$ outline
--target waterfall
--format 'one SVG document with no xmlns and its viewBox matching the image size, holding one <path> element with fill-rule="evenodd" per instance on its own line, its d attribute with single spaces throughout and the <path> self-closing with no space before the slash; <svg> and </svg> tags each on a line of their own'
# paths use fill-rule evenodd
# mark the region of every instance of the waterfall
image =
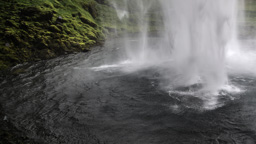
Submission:
<svg viewBox="0 0 256 144">
<path fill-rule="evenodd" d="M 226 52 L 228 48 L 232 47 L 237 40 L 237 0 L 195 0 L 191 1 L 185 0 L 164 0 L 152 1 L 138 0 L 136 1 L 126 1 L 126 3 L 135 2 L 137 6 L 138 11 L 136 12 L 138 24 L 139 32 L 136 45 L 127 35 L 124 42 L 126 49 L 127 58 L 134 67 L 162 66 L 171 69 L 164 73 L 166 78 L 170 81 L 169 86 L 173 87 L 186 86 L 192 85 L 198 83 L 202 84 L 202 89 L 208 91 L 214 91 L 218 90 L 225 85 L 228 81 L 226 69 Z M 160 4 L 159 12 L 160 11 L 163 21 L 163 25 L 158 38 L 157 43 L 152 44 L 148 33 L 150 25 L 149 20 L 149 10 L 153 7 L 155 2 Z M 132 14 L 126 14 L 127 17 Z"/>
<path fill-rule="evenodd" d="M 199 80 L 203 83 L 205 89 L 210 90 L 215 90 L 220 88 L 227 83 L 227 76 L 225 66 L 225 54 L 228 44 L 236 39 L 236 34 L 237 0 L 213 0 L 215 1 L 207 0 L 196 0 L 192 1 L 182 0 L 161 0 L 164 16 L 164 25 L 165 23 L 164 38 L 168 41 L 162 46 L 172 49 L 172 54 L 169 56 L 173 58 L 176 70 L 182 75 L 184 81 L 177 81 L 181 84 L 192 84 Z"/>
</svg>

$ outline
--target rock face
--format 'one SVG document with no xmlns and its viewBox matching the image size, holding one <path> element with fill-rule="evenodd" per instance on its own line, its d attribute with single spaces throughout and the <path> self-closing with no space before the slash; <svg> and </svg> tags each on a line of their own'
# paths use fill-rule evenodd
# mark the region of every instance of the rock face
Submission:
<svg viewBox="0 0 256 144">
<path fill-rule="evenodd" d="M 25 0 L 21 1 L 17 0 L 0 1 L 1 10 L 0 15 L 1 20 L 0 23 L 0 70 L 16 64 L 28 61 L 33 61 L 51 58 L 64 54 L 82 51 L 88 51 L 92 46 L 101 44 L 105 37 L 103 31 L 103 27 L 96 20 L 99 15 L 99 9 L 104 5 L 92 0 L 75 0 L 71 1 L 59 0 Z"/>
<path fill-rule="evenodd" d="M 128 5 L 128 10 L 131 14 L 129 18 L 122 20 L 118 18 L 117 13 L 112 4 L 114 2 L 121 6 L 125 5 L 119 0 L 41 0 L 6 0 L 0 2 L 0 71 L 14 65 L 25 62 L 42 60 L 52 58 L 61 55 L 76 52 L 85 52 L 90 50 L 93 46 L 98 45 L 104 42 L 106 36 L 111 36 L 121 34 L 125 31 L 131 33 L 135 33 L 139 31 L 137 24 L 138 24 L 138 12 L 136 9 L 136 0 Z M 154 18 L 152 23 L 155 23 Z"/>
</svg>

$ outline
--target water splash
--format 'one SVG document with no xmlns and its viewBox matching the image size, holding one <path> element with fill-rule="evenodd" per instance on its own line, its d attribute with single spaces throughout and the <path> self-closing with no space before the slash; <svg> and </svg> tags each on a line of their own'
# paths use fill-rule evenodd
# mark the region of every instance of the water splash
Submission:
<svg viewBox="0 0 256 144">
<path fill-rule="evenodd" d="M 149 19 L 148 14 L 149 9 L 153 7 L 152 1 L 147 1 L 139 0 L 135 2 L 138 7 L 138 25 L 140 33 L 135 45 L 127 36 L 124 42 L 128 59 L 133 63 L 135 67 L 142 67 L 145 65 L 162 65 L 171 69 L 171 73 L 176 73 L 175 77 L 172 77 L 172 74 L 167 74 L 166 78 L 170 80 L 169 86 L 174 87 L 192 85 L 199 82 L 203 84 L 203 89 L 207 91 L 216 91 L 223 87 L 229 81 L 227 80 L 225 55 L 227 46 L 230 46 L 233 41 L 236 41 L 237 33 L 236 27 L 237 21 L 237 0 L 214 0 L 216 1 L 202 0 L 189 1 L 183 0 L 162 0 L 156 1 L 161 4 L 161 11 L 164 25 L 158 42 L 155 44 L 150 43 L 150 38 L 148 32 L 149 25 L 148 20 Z"/>
<path fill-rule="evenodd" d="M 215 91 L 223 87 L 227 82 L 227 76 L 225 66 L 225 50 L 229 42 L 236 38 L 236 32 L 237 0 L 225 0 L 227 1 L 219 0 L 215 1 L 201 0 L 192 1 L 178 0 L 161 0 L 164 9 L 165 23 L 165 31 L 164 36 L 167 41 L 168 42 L 163 45 L 172 49 L 172 53 L 171 57 L 173 57 L 175 62 L 174 61 L 175 68 L 181 76 L 187 78 L 179 82 L 181 86 L 190 80 L 190 84 L 196 83 L 199 79 L 204 85 L 203 89 L 210 91 Z"/>
<path fill-rule="evenodd" d="M 192 1 L 182 0 L 130 0 L 132 1 L 122 0 L 123 5 L 118 7 L 115 4 L 117 15 L 124 15 L 122 11 L 129 12 L 126 16 L 136 16 L 137 27 L 139 32 L 137 37 L 130 37 L 127 31 L 124 35 L 123 44 L 125 48 L 125 55 L 122 61 L 114 64 L 108 64 L 98 67 L 91 68 L 95 71 L 100 71 L 108 69 L 120 69 L 125 72 L 132 73 L 137 71 L 142 72 L 149 69 L 155 71 L 160 75 L 158 79 L 160 81 L 159 87 L 168 92 L 170 97 L 174 98 L 187 108 L 212 110 L 224 105 L 226 101 L 221 100 L 224 96 L 224 99 L 233 100 L 236 98 L 229 95 L 236 95 L 242 91 L 237 87 L 229 83 L 227 73 L 231 68 L 227 69 L 227 65 L 233 69 L 237 64 L 237 61 L 231 61 L 231 57 L 236 53 L 239 48 L 237 26 L 238 4 L 238 0 L 217 0 L 213 1 L 207 0 L 196 0 Z M 150 37 L 150 29 L 152 20 L 150 14 L 157 2 L 160 6 L 157 11 L 163 22 L 162 28 L 159 32 L 157 37 Z M 136 5 L 136 9 L 132 9 L 128 6 L 131 2 Z M 120 16 L 120 20 L 123 18 Z"/>
</svg>

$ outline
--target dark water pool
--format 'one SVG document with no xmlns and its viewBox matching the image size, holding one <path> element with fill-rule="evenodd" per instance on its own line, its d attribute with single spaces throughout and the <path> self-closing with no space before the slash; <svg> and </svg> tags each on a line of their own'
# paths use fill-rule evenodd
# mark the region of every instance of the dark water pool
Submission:
<svg viewBox="0 0 256 144">
<path fill-rule="evenodd" d="M 119 49 L 117 45 L 110 45 L 104 48 L 96 48 L 89 54 L 75 54 L 33 64 L 26 64 L 14 67 L 12 71 L 20 71 L 19 75 L 2 77 L 0 85 L 0 104 L 9 122 L 30 139 L 36 143 L 99 144 L 191 144 L 256 144 L 256 78 L 243 76 L 230 76 L 230 81 L 234 84 L 244 89 L 244 92 L 236 94 L 230 98 L 230 96 L 223 96 L 219 98 L 224 104 L 217 108 L 210 110 L 205 110 L 199 109 L 203 101 L 195 96 L 182 96 L 182 94 L 171 94 L 160 88 L 159 75 L 156 69 L 150 68 L 138 71 L 127 73 L 120 71 L 117 67 L 105 68 L 100 70 L 92 68 L 108 62 L 106 57 L 120 58 L 118 53 Z"/>
</svg>

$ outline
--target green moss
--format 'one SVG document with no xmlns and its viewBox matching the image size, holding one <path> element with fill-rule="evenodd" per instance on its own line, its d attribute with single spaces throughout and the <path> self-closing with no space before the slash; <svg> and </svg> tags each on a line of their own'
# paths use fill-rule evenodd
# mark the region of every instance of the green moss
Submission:
<svg viewBox="0 0 256 144">
<path fill-rule="evenodd" d="M 6 28 L 4 31 L 5 36 L 8 36 L 6 37 L 11 36 L 12 36 L 16 34 L 16 33 L 15 29 L 11 28 Z"/>
<path fill-rule="evenodd" d="M 108 0 L 101 1 L 89 0 L 14 0 L 6 1 L 0 2 L 0 5 L 2 10 L 0 14 L 1 19 L 0 24 L 0 35 L 3 37 L 0 37 L 0 67 L 5 68 L 22 62 L 33 61 L 40 59 L 48 59 L 63 54 L 78 51 L 88 51 L 93 46 L 101 44 L 107 35 L 115 34 L 117 29 L 118 33 L 120 33 L 126 29 L 129 31 L 136 31 L 136 27 L 135 23 L 129 23 L 129 27 L 126 23 L 128 22 L 119 20 L 115 11 Z M 4 46 L 7 42 L 8 46 Z"/>
<path fill-rule="evenodd" d="M 93 45 L 97 42 L 93 40 L 88 40 L 85 44 L 89 45 Z"/>
<path fill-rule="evenodd" d="M 5 46 L 1 46 L 0 49 L 0 53 L 4 55 L 7 54 L 11 54 L 9 53 L 13 54 L 16 53 L 9 47 Z"/>
<path fill-rule="evenodd" d="M 81 16 L 80 19 L 83 23 L 87 24 L 93 27 L 97 27 L 97 24 L 95 22 L 88 18 L 83 16 Z"/>
<path fill-rule="evenodd" d="M 58 32 L 58 33 L 62 31 L 55 25 L 50 25 L 49 30 L 52 32 Z"/>
<path fill-rule="evenodd" d="M 5 21 L 7 22 L 5 23 L 7 27 L 8 26 L 18 28 L 19 26 L 19 24 L 13 20 L 11 19 Z"/>
</svg>

